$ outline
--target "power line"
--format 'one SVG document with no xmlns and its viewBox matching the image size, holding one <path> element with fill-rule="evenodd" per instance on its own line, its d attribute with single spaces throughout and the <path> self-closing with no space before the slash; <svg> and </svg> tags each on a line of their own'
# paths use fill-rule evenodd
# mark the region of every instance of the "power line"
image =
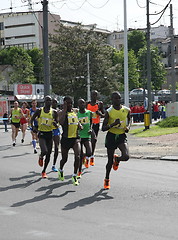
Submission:
<svg viewBox="0 0 178 240">
<path fill-rule="evenodd" d="M 171 1 L 172 0 L 168 0 L 170 1 L 168 3 L 160 13 L 161 13 L 161 16 L 153 23 L 149 25 L 155 25 L 162 17 L 169 5 Z M 150 13 L 150 15 L 151 15 L 151 14 Z"/>
<path fill-rule="evenodd" d="M 136 2 L 139 8 L 146 8 L 146 4 L 145 6 L 141 6 L 138 1 L 139 0 L 136 0 Z"/>
</svg>

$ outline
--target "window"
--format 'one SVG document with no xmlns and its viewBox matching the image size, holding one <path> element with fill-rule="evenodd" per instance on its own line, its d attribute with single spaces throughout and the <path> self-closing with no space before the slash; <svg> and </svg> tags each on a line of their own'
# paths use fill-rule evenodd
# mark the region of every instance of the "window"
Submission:
<svg viewBox="0 0 178 240">
<path fill-rule="evenodd" d="M 0 22 L 0 30 L 4 30 L 4 23 L 2 22 Z"/>
</svg>

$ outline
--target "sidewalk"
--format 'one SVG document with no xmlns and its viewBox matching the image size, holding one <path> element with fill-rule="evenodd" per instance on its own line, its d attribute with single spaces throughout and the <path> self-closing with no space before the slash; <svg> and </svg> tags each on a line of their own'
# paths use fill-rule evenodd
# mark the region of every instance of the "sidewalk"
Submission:
<svg viewBox="0 0 178 240">
<path fill-rule="evenodd" d="M 142 138 L 134 136 L 128 133 L 127 135 L 128 137 L 128 143 L 129 147 L 130 155 L 131 158 L 142 159 L 159 160 L 174 161 L 178 161 L 178 133 L 171 134 L 154 137 Z M 100 131 L 98 137 L 97 145 L 96 147 L 95 156 L 103 157 L 107 158 L 107 154 L 105 146 L 105 138 L 106 132 L 104 132 Z M 4 125 L 0 123 L 0 134 L 4 133 L 4 134 L 0 135 L 1 143 L 2 145 L 2 138 L 7 136 L 6 134 L 8 134 L 8 138 L 8 142 L 11 143 L 11 127 L 9 124 L 8 127 L 9 132 L 5 134 L 4 131 Z M 144 129 L 143 122 L 142 124 L 138 123 L 140 124 L 132 124 L 131 129 L 138 127 L 143 127 Z M 27 131 L 27 137 L 30 144 L 31 139 L 31 135 L 29 131 Z M 119 150 L 115 150 L 118 152 L 119 154 Z M 73 153 L 72 149 L 70 152 Z M 21 133 L 18 134 L 21 135 Z"/>
<path fill-rule="evenodd" d="M 171 134 L 154 137 L 143 138 L 134 136 L 128 133 L 127 135 L 130 154 L 130 158 L 157 160 L 161 160 L 178 161 L 178 133 Z M 105 134 L 107 134 L 100 131 L 98 138 L 97 146 L 95 154 L 97 156 L 102 156 L 107 157 L 106 150 L 104 146 Z M 132 124 L 131 129 L 144 127 L 143 123 L 134 123 L 136 124 Z M 154 126 L 155 122 L 153 122 Z M 118 152 L 119 154 L 119 150 L 117 150 Z"/>
</svg>

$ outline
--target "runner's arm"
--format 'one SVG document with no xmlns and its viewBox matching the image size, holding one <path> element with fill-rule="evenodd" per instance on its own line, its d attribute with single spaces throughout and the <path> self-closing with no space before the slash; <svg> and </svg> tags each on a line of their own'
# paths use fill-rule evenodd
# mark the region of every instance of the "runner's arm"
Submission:
<svg viewBox="0 0 178 240">
<path fill-rule="evenodd" d="M 66 117 L 67 111 L 67 103 L 68 102 L 64 101 L 63 108 L 59 113 L 58 115 L 59 119 L 59 121 L 60 125 L 63 125 Z"/>
<path fill-rule="evenodd" d="M 34 125 L 34 121 L 35 119 L 40 117 L 41 111 L 41 109 L 37 109 L 32 116 L 30 122 L 32 128 L 33 130 Z"/>
</svg>

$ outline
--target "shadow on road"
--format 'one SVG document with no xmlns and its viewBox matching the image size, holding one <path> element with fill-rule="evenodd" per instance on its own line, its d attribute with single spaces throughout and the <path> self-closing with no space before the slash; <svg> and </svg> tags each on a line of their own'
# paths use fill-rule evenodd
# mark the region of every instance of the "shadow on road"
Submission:
<svg viewBox="0 0 178 240">
<path fill-rule="evenodd" d="M 31 154 L 32 153 L 21 153 L 23 154 L 19 154 L 13 155 L 4 156 L 1 158 L 11 158 L 18 157 Z"/>
<path fill-rule="evenodd" d="M 5 146 L 0 146 L 0 151 L 4 151 L 12 148 L 12 146 L 10 145 L 3 145 Z"/>
<path fill-rule="evenodd" d="M 95 203 L 93 202 L 98 202 L 104 200 L 109 200 L 114 198 L 111 196 L 107 196 L 108 192 L 105 191 L 107 190 L 101 189 L 101 190 L 97 192 L 93 195 L 89 197 L 84 198 L 77 201 L 69 204 L 65 206 L 62 210 L 71 210 L 78 207 L 84 207 L 85 205 L 89 205 Z"/>
<path fill-rule="evenodd" d="M 24 205 L 36 202 L 42 201 L 48 199 L 58 198 L 66 196 L 67 194 L 75 192 L 76 191 L 66 191 L 63 193 L 59 195 L 52 195 L 53 190 L 62 186 L 66 185 L 71 184 L 71 181 L 67 181 L 69 182 L 60 183 L 62 182 L 58 183 L 55 184 L 51 185 L 50 185 L 46 187 L 41 187 L 40 189 L 36 190 L 36 192 L 43 191 L 47 189 L 48 189 L 45 193 L 39 196 L 35 196 L 34 198 L 26 200 L 12 204 L 11 207 L 17 207 L 24 206 Z"/>
<path fill-rule="evenodd" d="M 41 181 L 41 177 L 39 178 L 34 180 L 32 179 L 33 180 L 28 180 L 24 183 L 20 183 L 12 185 L 5 187 L 0 187 L 0 192 L 7 191 L 13 189 L 22 188 L 26 188 L 33 184 L 38 182 Z M 27 175 L 17 178 L 11 178 L 8 180 L 13 181 L 18 181 L 22 179 L 32 178 L 32 177 L 36 176 L 40 176 L 40 174 L 35 172 L 33 172 L 33 175 L 29 174 L 31 175 Z"/>
</svg>

